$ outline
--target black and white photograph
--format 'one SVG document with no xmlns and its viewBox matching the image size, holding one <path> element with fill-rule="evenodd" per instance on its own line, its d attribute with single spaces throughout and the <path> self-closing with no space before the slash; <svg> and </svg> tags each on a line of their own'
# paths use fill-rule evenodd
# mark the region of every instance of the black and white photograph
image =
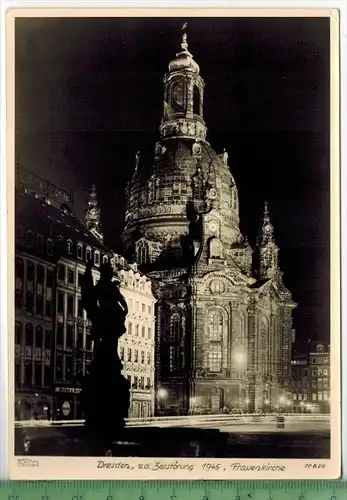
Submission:
<svg viewBox="0 0 347 500">
<path fill-rule="evenodd" d="M 14 436 L 10 460 L 13 478 L 32 479 L 164 479 L 192 477 L 215 479 L 242 478 L 331 478 L 339 476 L 340 369 L 339 364 L 339 199 L 338 108 L 338 36 L 338 16 L 322 10 L 268 16 L 265 11 L 222 14 L 194 13 L 118 14 L 116 9 L 99 14 L 51 15 L 42 9 L 37 16 L 12 13 L 13 49 L 13 218 L 15 227 L 12 255 L 13 283 L 10 343 L 10 434 Z"/>
</svg>

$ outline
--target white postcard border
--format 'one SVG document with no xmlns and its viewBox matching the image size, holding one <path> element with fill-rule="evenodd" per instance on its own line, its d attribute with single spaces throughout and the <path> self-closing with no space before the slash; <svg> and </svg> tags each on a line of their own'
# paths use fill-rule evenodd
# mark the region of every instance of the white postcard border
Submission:
<svg viewBox="0 0 347 500">
<path fill-rule="evenodd" d="M 177 9 L 89 9 L 83 8 L 75 9 L 13 9 L 8 12 L 6 21 L 7 55 L 6 75 L 7 79 L 7 177 L 6 181 L 7 211 L 7 299 L 8 354 L 9 365 L 8 376 L 8 419 L 8 434 L 9 478 L 14 479 L 40 480 L 97 479 L 235 479 L 331 479 L 341 477 L 341 430 L 340 397 L 341 393 L 340 370 L 340 232 L 340 167 L 339 130 L 340 126 L 339 73 L 339 14 L 337 10 L 319 9 L 312 10 L 304 9 L 271 10 L 257 9 L 180 9 L 178 13 Z M 14 18 L 19 15 L 29 17 L 78 17 L 134 16 L 143 17 L 179 16 L 194 17 L 235 17 L 239 16 L 266 17 L 312 17 L 329 16 L 331 29 L 331 216 L 331 386 L 335 388 L 331 393 L 331 458 L 326 460 L 270 459 L 230 459 L 172 458 L 168 459 L 112 457 L 91 458 L 69 457 L 22 457 L 14 456 L 14 403 L 14 372 L 13 368 L 14 352 L 14 305 L 12 300 L 14 287 L 14 92 Z M 178 466 L 169 468 L 139 468 L 138 464 L 145 463 L 166 465 L 178 462 Z M 38 466 L 28 468 L 20 464 L 20 460 L 29 458 L 38 462 Z M 213 468 L 207 473 L 201 466 L 206 462 L 217 465 L 221 464 L 220 469 Z M 97 467 L 100 461 L 112 464 L 124 464 L 124 466 Z M 269 469 L 269 465 L 274 466 L 281 466 L 283 470 Z M 180 468 L 184 464 L 193 466 L 192 470 Z M 261 468 L 252 471 L 252 466 Z M 239 468 L 232 464 L 240 464 Z M 308 468 L 304 464 L 312 464 Z"/>
</svg>

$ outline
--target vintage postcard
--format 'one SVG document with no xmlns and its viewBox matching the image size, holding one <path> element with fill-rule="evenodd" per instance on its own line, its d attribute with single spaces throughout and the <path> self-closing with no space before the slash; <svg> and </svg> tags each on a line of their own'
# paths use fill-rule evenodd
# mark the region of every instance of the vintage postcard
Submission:
<svg viewBox="0 0 347 500">
<path fill-rule="evenodd" d="M 8 10 L 6 21 L 7 53 L 7 167 L 9 271 L 9 466 L 11 479 L 327 479 L 340 477 L 340 376 L 339 11 L 319 10 L 195 10 L 47 9 Z"/>
</svg>

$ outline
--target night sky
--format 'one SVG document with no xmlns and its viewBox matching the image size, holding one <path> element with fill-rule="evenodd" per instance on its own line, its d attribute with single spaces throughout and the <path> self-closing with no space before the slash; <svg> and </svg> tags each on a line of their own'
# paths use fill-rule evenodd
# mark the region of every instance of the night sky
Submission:
<svg viewBox="0 0 347 500">
<path fill-rule="evenodd" d="M 255 18 L 203 18 L 188 20 L 188 43 L 205 81 L 204 116 L 208 129 L 208 140 L 217 152 L 227 149 L 232 172 L 239 190 L 241 229 L 254 245 L 264 200 L 268 200 L 277 242 L 280 247 L 280 261 L 284 279 L 299 307 L 293 318 L 299 339 L 329 340 L 329 33 L 329 18 Z M 73 189 L 75 197 L 74 211 L 82 217 L 90 186 L 93 182 L 97 184 L 106 243 L 119 251 L 121 247 L 119 236 L 124 222 L 124 185 L 133 173 L 136 150 L 140 150 L 142 158 L 153 155 L 163 106 L 163 77 L 169 62 L 179 50 L 181 25 L 188 19 L 41 19 L 16 19 L 16 162 L 65 189 Z"/>
</svg>

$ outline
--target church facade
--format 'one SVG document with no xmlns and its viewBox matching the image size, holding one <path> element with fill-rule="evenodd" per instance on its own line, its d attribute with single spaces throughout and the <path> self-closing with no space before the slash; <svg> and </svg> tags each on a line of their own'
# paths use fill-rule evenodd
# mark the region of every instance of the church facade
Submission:
<svg viewBox="0 0 347 500">
<path fill-rule="evenodd" d="M 199 67 L 188 49 L 187 34 L 183 32 L 180 50 L 170 64 L 164 79 L 164 104 L 159 139 L 154 148 L 153 163 L 147 164 L 137 152 L 135 170 L 127 188 L 126 220 L 123 235 L 126 256 L 137 263 L 140 269 L 150 277 L 156 301 L 156 401 L 158 413 L 184 414 L 238 410 L 250 412 L 271 410 L 290 404 L 292 312 L 296 306 L 288 289 L 284 286 L 278 260 L 278 249 L 274 237 L 274 230 L 266 203 L 255 250 L 239 229 L 239 204 L 237 187 L 229 166 L 227 153 L 217 154 L 206 139 L 207 129 L 203 116 L 204 84 Z"/>
</svg>

